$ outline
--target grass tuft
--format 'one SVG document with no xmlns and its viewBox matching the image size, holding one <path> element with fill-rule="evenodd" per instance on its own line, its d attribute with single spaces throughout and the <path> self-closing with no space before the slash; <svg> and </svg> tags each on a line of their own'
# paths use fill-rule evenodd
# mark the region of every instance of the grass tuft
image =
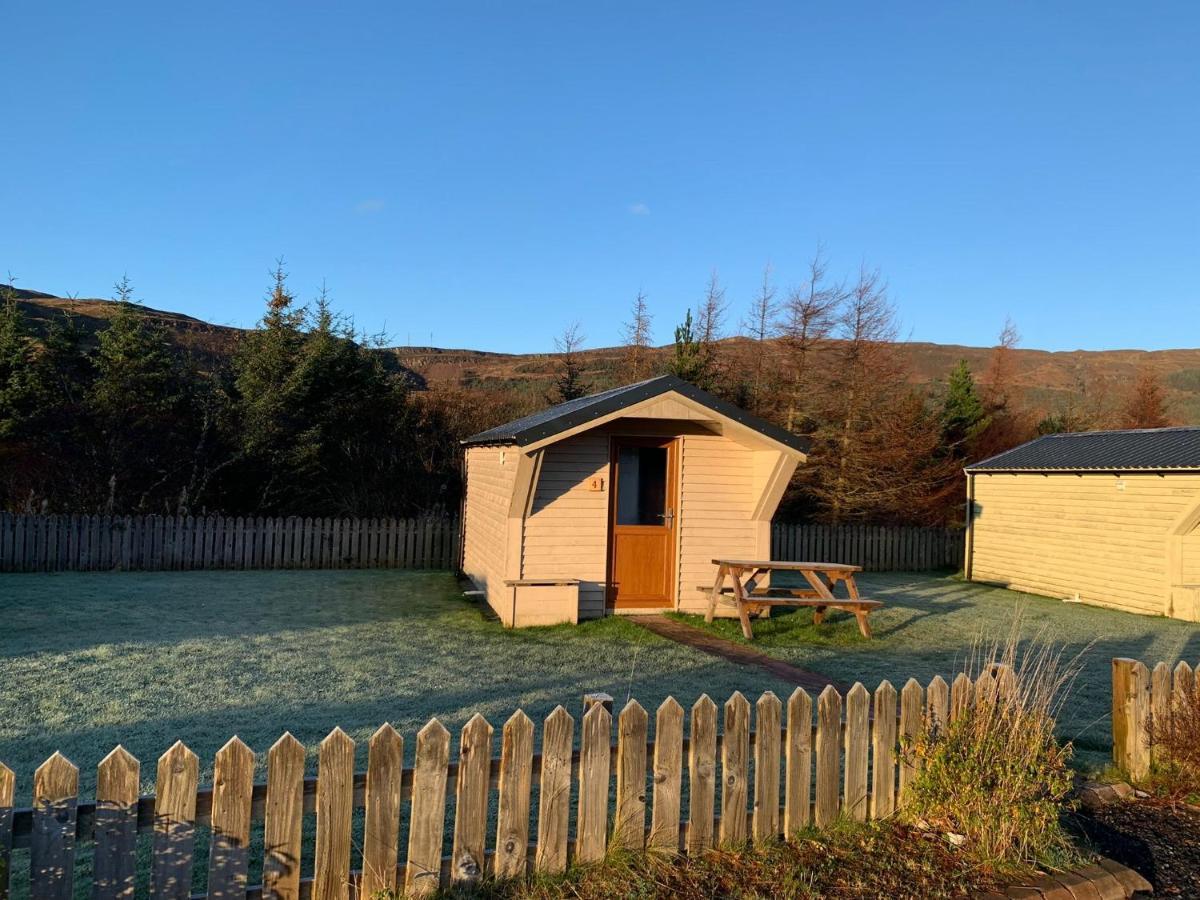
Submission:
<svg viewBox="0 0 1200 900">
<path fill-rule="evenodd" d="M 936 830 L 965 836 L 964 848 L 984 864 L 1001 870 L 1023 868 L 1034 863 L 1060 869 L 1079 858 L 1060 818 L 1074 781 L 1068 764 L 1073 748 L 1055 738 L 1055 719 L 1077 670 L 1077 661 L 1064 661 L 1063 652 L 1041 638 L 1023 646 L 1017 621 L 1005 642 L 977 646 L 966 673 L 987 687 L 975 691 L 975 700 L 949 724 L 934 723 L 903 748 L 904 757 L 919 768 L 903 813 L 910 820 L 923 820 Z"/>
</svg>

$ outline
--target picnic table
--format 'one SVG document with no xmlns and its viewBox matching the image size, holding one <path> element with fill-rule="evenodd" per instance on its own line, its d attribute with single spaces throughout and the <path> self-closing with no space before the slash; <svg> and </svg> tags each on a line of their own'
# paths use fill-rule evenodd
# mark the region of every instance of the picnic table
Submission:
<svg viewBox="0 0 1200 900">
<path fill-rule="evenodd" d="M 718 601 L 732 602 L 736 607 L 743 634 L 749 640 L 754 639 L 750 618 L 773 606 L 813 608 L 813 624 L 820 624 L 829 608 L 846 610 L 855 616 L 860 631 L 865 638 L 871 638 L 868 616 L 870 612 L 882 606 L 882 602 L 860 598 L 853 574 L 862 571 L 860 566 L 834 563 L 713 559 L 713 563 L 718 566 L 716 580 L 711 590 L 699 587 L 710 594 L 705 622 L 712 622 Z M 802 575 L 809 587 L 779 587 L 768 585 L 771 572 L 795 572 Z M 835 597 L 833 591 L 839 583 L 844 584 L 848 595 L 845 599 Z M 724 586 L 727 579 L 732 582 L 731 587 Z"/>
</svg>

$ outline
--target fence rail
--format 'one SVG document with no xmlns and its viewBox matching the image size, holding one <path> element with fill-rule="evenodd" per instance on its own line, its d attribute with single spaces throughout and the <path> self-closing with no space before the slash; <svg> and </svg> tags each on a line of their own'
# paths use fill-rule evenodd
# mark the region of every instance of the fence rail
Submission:
<svg viewBox="0 0 1200 900">
<path fill-rule="evenodd" d="M 386 723 L 369 738 L 367 771 L 354 772 L 355 740 L 337 727 L 319 744 L 316 778 L 305 777 L 305 747 L 286 733 L 266 753 L 267 782 L 254 784 L 256 753 L 235 736 L 214 755 L 214 788 L 198 787 L 199 757 L 179 741 L 158 758 L 154 796 L 138 797 L 140 762 L 119 745 L 98 764 L 96 802 L 78 801 L 79 769 L 57 752 L 33 773 L 32 808 L 14 809 L 14 774 L 0 763 L 0 900 L 6 897 L 11 849 L 28 848 L 31 896 L 48 900 L 71 898 L 78 848 L 93 843 L 91 896 L 97 900 L 133 897 L 138 832 L 153 834 L 149 876 L 153 897 L 189 898 L 195 865 L 206 867 L 209 898 L 269 897 L 344 900 L 401 890 L 420 895 L 492 875 L 502 878 L 564 871 L 569 862 L 599 862 L 610 848 L 698 853 L 711 847 L 774 840 L 809 825 L 826 826 L 842 816 L 861 821 L 893 814 L 917 771 L 898 751 L 901 741 L 935 722 L 944 723 L 1008 683 L 1000 667 L 974 681 L 961 673 L 950 686 L 938 676 L 925 687 L 911 678 L 899 693 L 885 680 L 871 694 L 860 682 L 843 695 L 829 686 L 815 700 L 799 688 L 785 702 L 769 691 L 752 704 L 738 691 L 720 707 L 704 694 L 686 711 L 670 697 L 652 715 L 632 699 L 614 720 L 603 695 L 587 696 L 576 742 L 576 719 L 560 705 L 544 721 L 535 753 L 535 723 L 519 709 L 502 725 L 499 757 L 494 757 L 494 726 L 477 713 L 460 731 L 457 756 L 452 760 L 450 732 L 434 717 L 416 735 L 411 765 L 405 766 L 405 739 Z M 248 886 L 250 833 L 254 822 L 263 823 L 263 884 Z M 197 826 L 212 834 L 207 862 L 194 851 Z M 315 814 L 315 843 L 310 851 L 303 841 L 305 814 Z M 356 810 L 363 810 L 362 842 L 352 841 Z"/>
<path fill-rule="evenodd" d="M 811 524 L 794 524 L 776 523 L 772 532 L 772 556 L 776 559 L 792 561 L 833 561 L 862 566 L 865 571 L 918 571 L 963 567 L 965 545 L 963 529 L 859 525 L 832 526 Z"/>
<path fill-rule="evenodd" d="M 453 568 L 457 566 L 459 531 L 457 519 L 442 517 L 407 519 L 354 519 L 291 517 L 26 515 L 0 514 L 0 571 L 15 572 L 49 571 L 336 568 Z"/>
<path fill-rule="evenodd" d="M 1155 750 L 1151 742 L 1150 724 L 1154 718 L 1167 719 L 1176 703 L 1193 701 L 1195 691 L 1200 690 L 1200 660 L 1194 668 L 1182 660 L 1172 669 L 1168 663 L 1160 661 L 1151 669 L 1138 660 L 1115 657 L 1112 661 L 1112 729 L 1114 765 L 1137 782 L 1149 776 Z"/>
</svg>

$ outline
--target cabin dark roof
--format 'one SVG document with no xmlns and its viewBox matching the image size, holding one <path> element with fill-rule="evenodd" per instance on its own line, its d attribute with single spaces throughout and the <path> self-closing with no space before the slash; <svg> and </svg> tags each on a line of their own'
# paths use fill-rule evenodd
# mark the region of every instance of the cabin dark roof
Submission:
<svg viewBox="0 0 1200 900">
<path fill-rule="evenodd" d="M 655 378 L 565 402 L 470 437 L 462 442 L 466 446 L 489 444 L 514 444 L 522 446 L 536 442 L 663 394 L 676 392 L 724 417 L 731 419 L 797 451 L 808 452 L 810 442 L 718 398 L 676 377 L 667 375 Z"/>
<path fill-rule="evenodd" d="M 1168 428 L 1068 433 L 1043 436 L 1013 449 L 966 467 L 967 472 L 1136 471 L 1172 471 L 1200 469 L 1200 427 L 1172 427 Z"/>
</svg>

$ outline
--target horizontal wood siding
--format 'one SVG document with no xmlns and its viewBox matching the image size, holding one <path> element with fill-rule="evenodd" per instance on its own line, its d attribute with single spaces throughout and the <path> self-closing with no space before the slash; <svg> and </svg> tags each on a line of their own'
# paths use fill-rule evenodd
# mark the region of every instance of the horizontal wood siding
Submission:
<svg viewBox="0 0 1200 900">
<path fill-rule="evenodd" d="M 482 590 L 486 592 L 489 604 L 495 609 L 503 608 L 505 590 L 504 581 L 508 541 L 507 520 L 516 473 L 518 450 L 514 447 L 485 447 L 468 447 L 466 455 L 464 551 L 463 564 L 464 573 Z"/>
<path fill-rule="evenodd" d="M 753 450 L 720 435 L 688 435 L 682 438 L 679 526 L 680 530 L 679 575 L 679 608 L 684 609 L 702 609 L 707 601 L 695 590 L 699 586 L 711 586 L 716 576 L 712 558 L 758 558 L 768 549 L 758 547 L 760 527 L 753 519 L 754 506 L 761 493 L 763 478 Z"/>
<path fill-rule="evenodd" d="M 988 475 L 976 474 L 972 578 L 1048 596 L 1068 599 L 1144 613 L 1165 613 L 1168 594 L 1168 534 L 1176 520 L 1200 498 L 1200 476 L 1184 475 Z"/>
<path fill-rule="evenodd" d="M 529 515 L 525 518 L 523 536 L 522 577 L 527 579 L 550 578 L 570 578 L 579 580 L 580 618 L 603 616 L 606 573 L 609 489 L 609 438 L 606 434 L 586 433 L 546 448 Z M 592 478 L 603 478 L 601 491 L 591 489 Z"/>
</svg>

